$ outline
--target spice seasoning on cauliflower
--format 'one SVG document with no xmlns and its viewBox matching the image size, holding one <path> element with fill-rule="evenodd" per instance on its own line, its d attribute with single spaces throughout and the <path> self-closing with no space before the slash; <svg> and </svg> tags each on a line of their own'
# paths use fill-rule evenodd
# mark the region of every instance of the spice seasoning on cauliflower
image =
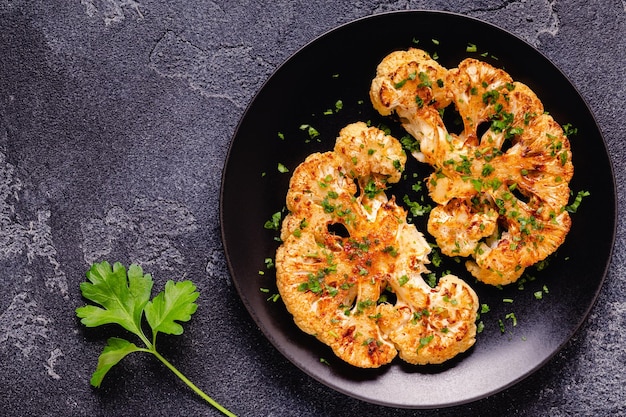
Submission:
<svg viewBox="0 0 626 417">
<path fill-rule="evenodd" d="M 467 269 L 480 281 L 495 285 L 503 285 L 516 281 L 528 267 L 546 258 L 562 244 L 570 228 L 571 221 L 566 208 L 570 193 L 569 182 L 573 174 L 569 141 L 561 126 L 544 111 L 542 102 L 529 87 L 512 79 L 508 73 L 476 59 L 465 59 L 455 68 L 447 70 L 421 49 L 393 52 L 383 59 L 371 84 L 370 97 L 375 108 L 382 115 L 397 114 L 404 128 L 418 141 L 411 154 L 420 161 L 430 164 L 434 169 L 427 181 L 430 196 L 439 205 L 430 212 L 428 228 L 443 253 L 449 256 L 472 257 L 466 263 Z M 442 113 L 452 103 L 463 121 L 463 131 L 455 134 L 448 131 L 442 119 Z M 415 73 L 424 75 L 414 78 L 409 75 Z"/>
<path fill-rule="evenodd" d="M 451 275 L 442 278 L 436 287 L 432 288 L 422 279 L 431 249 L 421 233 L 406 221 L 406 211 L 385 195 L 387 184 L 399 182 L 406 160 L 406 156 L 399 141 L 378 129 L 359 122 L 347 126 L 341 130 L 333 151 L 312 154 L 293 171 L 286 200 L 288 213 L 283 222 L 281 232 L 282 245 L 277 250 L 275 263 L 278 289 L 287 308 L 300 328 L 331 347 L 337 356 L 353 365 L 366 368 L 379 367 L 392 361 L 398 355 L 413 364 L 441 363 L 470 348 L 475 342 L 478 299 L 473 290 L 459 278 Z M 381 295 L 389 287 L 396 295 L 395 305 L 383 300 Z"/>
</svg>

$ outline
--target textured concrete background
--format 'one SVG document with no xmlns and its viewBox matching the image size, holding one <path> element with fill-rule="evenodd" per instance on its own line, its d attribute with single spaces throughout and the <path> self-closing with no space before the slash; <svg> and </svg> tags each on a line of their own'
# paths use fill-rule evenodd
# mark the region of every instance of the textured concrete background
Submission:
<svg viewBox="0 0 626 417">
<path fill-rule="evenodd" d="M 626 124 L 626 4 L 625 0 L 336 1 L 66 0 L 44 1 L 0 0 L 0 303 L 0 415 L 33 416 L 132 416 L 219 415 L 151 358 L 133 354 L 111 372 L 100 390 L 91 389 L 88 381 L 107 334 L 83 329 L 75 318 L 74 309 L 83 304 L 78 287 L 90 262 L 102 259 L 138 262 L 154 274 L 157 289 L 168 279 L 190 278 L 199 284 L 202 306 L 174 348 L 165 344 L 165 355 L 218 401 L 241 416 L 310 416 L 335 415 L 424 416 L 431 412 L 391 409 L 367 404 L 335 392 L 306 376 L 281 356 L 261 334 L 242 305 L 230 281 L 221 246 L 218 218 L 220 176 L 231 136 L 250 99 L 277 66 L 313 38 L 338 25 L 360 17 L 393 10 L 434 9 L 460 12 L 501 26 L 535 46 L 561 68 L 587 100 L 603 132 L 615 167 L 620 215 L 626 208 L 626 163 L 624 131 Z M 626 414 L 626 319 L 626 223 L 620 218 L 616 246 L 606 283 L 585 325 L 543 369 L 508 390 L 467 406 L 441 410 L 437 415 L 588 416 Z"/>
</svg>

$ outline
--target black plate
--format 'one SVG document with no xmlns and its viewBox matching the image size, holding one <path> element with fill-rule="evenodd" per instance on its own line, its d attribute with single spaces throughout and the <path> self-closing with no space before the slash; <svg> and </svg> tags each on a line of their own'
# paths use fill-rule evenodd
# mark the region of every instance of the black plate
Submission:
<svg viewBox="0 0 626 417">
<path fill-rule="evenodd" d="M 596 299 L 606 273 L 615 237 L 616 219 L 615 182 L 605 144 L 595 121 L 583 99 L 562 73 L 534 48 L 507 32 L 481 21 L 455 14 L 429 11 L 414 11 L 383 14 L 358 20 L 335 29 L 313 41 L 285 62 L 265 84 L 247 110 L 233 139 L 223 174 L 221 197 L 221 223 L 224 245 L 231 274 L 240 296 L 255 321 L 273 345 L 295 365 L 324 384 L 346 394 L 372 403 L 405 408 L 433 408 L 465 403 L 485 397 L 514 384 L 542 366 L 567 342 L 583 322 Z M 290 173 L 279 173 L 277 167 L 280 162 L 291 171 L 312 152 L 330 150 L 341 127 L 358 120 L 388 125 L 397 138 L 405 134 L 394 120 L 381 117 L 373 110 L 368 98 L 369 84 L 381 59 L 391 51 L 416 46 L 431 52 L 444 66 L 453 67 L 466 57 L 476 57 L 508 71 L 514 79 L 525 83 L 538 94 L 546 109 L 561 124 L 572 123 L 579 132 L 571 138 L 575 174 L 570 186 L 575 193 L 582 190 L 590 192 L 573 218 L 573 225 L 566 241 L 543 270 L 530 269 L 523 290 L 517 283 L 500 289 L 474 283 L 481 302 L 489 305 L 491 311 L 482 315 L 484 330 L 471 350 L 441 366 L 411 366 L 398 360 L 377 370 L 358 369 L 343 363 L 327 347 L 297 329 L 281 301 L 268 300 L 276 291 L 274 269 L 266 269 L 265 258 L 274 258 L 278 232 L 264 228 L 264 223 L 284 207 Z M 470 279 L 462 264 L 446 258 L 436 272 L 447 270 Z M 431 169 L 410 159 L 406 169 L 424 179 Z M 400 198 L 408 193 L 415 199 L 408 180 L 391 190 Z M 321 135 L 312 139 L 302 125 L 313 126 Z M 424 231 L 426 218 L 415 218 L 416 227 Z M 468 43 L 476 45 L 477 52 L 467 52 Z M 337 111 L 337 100 L 344 106 Z"/>
</svg>

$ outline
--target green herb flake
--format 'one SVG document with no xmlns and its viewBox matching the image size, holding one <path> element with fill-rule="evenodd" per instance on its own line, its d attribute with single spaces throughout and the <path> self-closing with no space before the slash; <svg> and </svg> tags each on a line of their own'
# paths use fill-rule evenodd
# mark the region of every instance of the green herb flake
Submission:
<svg viewBox="0 0 626 417">
<path fill-rule="evenodd" d="M 589 196 L 591 194 L 587 191 L 579 191 L 577 194 L 573 203 L 565 207 L 565 210 L 570 213 L 576 213 L 579 208 L 580 204 L 582 203 L 582 199 Z"/>
<path fill-rule="evenodd" d="M 277 230 L 280 226 L 280 221 L 282 217 L 282 212 L 278 211 L 276 213 L 272 214 L 272 218 L 270 220 L 266 221 L 263 227 L 267 229 L 273 230 Z"/>
<path fill-rule="evenodd" d="M 266 229 L 274 230 L 278 230 L 279 229 L 282 216 L 282 212 L 278 211 L 272 215 L 271 219 L 265 222 L 264 227 Z"/>
<path fill-rule="evenodd" d="M 396 248 L 393 246 L 386 246 L 382 251 L 383 253 L 387 253 L 391 255 L 392 257 L 396 257 L 398 256 L 398 252 Z"/>
<path fill-rule="evenodd" d="M 301 131 L 306 131 L 309 137 L 309 139 L 315 139 L 319 137 L 320 135 L 319 131 L 312 126 L 308 124 L 303 124 L 299 127 Z"/>
<path fill-rule="evenodd" d="M 477 326 L 476 331 L 479 335 L 484 329 L 484 323 L 483 321 L 479 321 L 476 325 Z"/>
<path fill-rule="evenodd" d="M 514 327 L 517 326 L 517 319 L 514 313 L 513 314 L 512 312 L 505 315 L 505 319 L 510 319 L 512 322 L 512 324 Z"/>
<path fill-rule="evenodd" d="M 418 350 L 426 346 L 433 340 L 434 336 L 434 335 L 431 334 L 431 335 L 424 337 L 420 338 L 419 345 L 417 349 L 418 353 L 420 351 Z"/>
<path fill-rule="evenodd" d="M 500 329 L 501 334 L 502 333 L 505 333 L 505 328 L 504 323 L 500 318 L 498 321 L 498 325 Z"/>
<path fill-rule="evenodd" d="M 275 293 L 266 299 L 266 301 L 277 302 L 280 298 L 280 294 L 276 293 Z"/>
<path fill-rule="evenodd" d="M 574 127 L 569 123 L 566 124 L 562 126 L 564 133 L 565 136 L 569 138 L 569 137 L 577 134 L 578 132 L 578 128 Z"/>
<path fill-rule="evenodd" d="M 403 198 L 403 202 L 407 205 L 412 216 L 419 217 L 423 216 L 429 213 L 433 208 L 429 205 L 423 205 L 418 202 L 411 200 L 406 194 Z"/>
<path fill-rule="evenodd" d="M 435 288 L 437 283 L 436 273 L 428 273 L 426 277 L 426 282 L 431 288 Z"/>
<path fill-rule="evenodd" d="M 420 82 L 421 83 L 417 86 L 420 87 L 432 87 L 432 83 L 430 79 L 429 78 L 428 74 L 424 72 L 420 72 L 418 75 Z"/>
<path fill-rule="evenodd" d="M 288 173 L 289 171 L 289 169 L 283 164 L 279 162 L 277 165 L 277 168 L 280 173 Z"/>
<path fill-rule="evenodd" d="M 490 104 L 494 104 L 496 103 L 498 99 L 500 94 L 497 90 L 490 90 L 484 93 L 483 92 L 482 99 L 483 103 L 488 105 Z"/>
<path fill-rule="evenodd" d="M 419 152 L 420 150 L 420 146 L 419 142 L 414 139 L 409 135 L 405 135 L 400 138 L 400 142 L 404 148 L 405 149 L 409 152 Z"/>
<path fill-rule="evenodd" d="M 364 194 L 369 198 L 372 199 L 378 194 L 382 192 L 382 190 L 378 188 L 377 188 L 376 184 L 374 180 L 370 179 L 363 189 Z"/>
<path fill-rule="evenodd" d="M 442 259 L 441 255 L 439 251 L 434 249 L 431 252 L 431 260 L 432 264 L 436 267 L 438 267 L 441 265 Z"/>
<path fill-rule="evenodd" d="M 409 277 L 406 275 L 402 275 L 398 280 L 399 285 L 402 286 L 403 286 L 409 281 Z"/>
</svg>

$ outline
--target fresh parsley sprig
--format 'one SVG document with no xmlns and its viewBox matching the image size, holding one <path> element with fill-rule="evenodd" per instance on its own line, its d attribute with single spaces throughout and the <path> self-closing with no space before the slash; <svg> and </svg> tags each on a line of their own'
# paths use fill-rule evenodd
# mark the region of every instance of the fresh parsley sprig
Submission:
<svg viewBox="0 0 626 417">
<path fill-rule="evenodd" d="M 87 274 L 88 282 L 82 282 L 80 286 L 82 294 L 85 298 L 101 306 L 88 305 L 77 308 L 76 313 L 86 327 L 95 327 L 108 324 L 117 324 L 137 336 L 146 347 L 140 347 L 125 339 L 114 337 L 109 338 L 98 360 L 97 367 L 90 380 L 91 385 L 98 388 L 109 370 L 129 354 L 135 352 L 151 353 L 196 393 L 214 407 L 226 415 L 234 417 L 235 415 L 215 401 L 196 386 L 155 349 L 158 332 L 173 335 L 183 334 L 183 328 L 179 322 L 188 322 L 198 306 L 195 302 L 199 295 L 194 284 L 190 280 L 175 282 L 170 280 L 165 284 L 165 289 L 150 300 L 153 282 L 150 274 L 144 274 L 141 266 L 133 264 L 126 270 L 125 266 L 118 262 L 111 266 L 107 261 L 93 264 Z M 144 317 L 152 331 L 151 339 L 143 332 L 142 325 Z"/>
</svg>

